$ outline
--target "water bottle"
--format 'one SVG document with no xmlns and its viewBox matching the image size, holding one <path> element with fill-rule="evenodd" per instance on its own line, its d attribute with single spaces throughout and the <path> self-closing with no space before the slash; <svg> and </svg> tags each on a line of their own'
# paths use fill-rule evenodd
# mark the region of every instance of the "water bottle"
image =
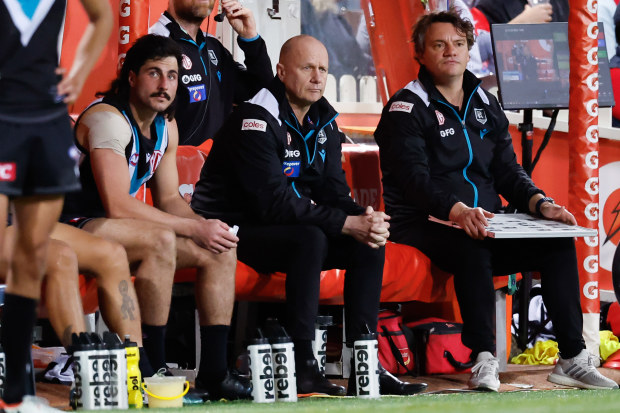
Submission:
<svg viewBox="0 0 620 413">
<path fill-rule="evenodd" d="M 127 365 L 127 380 L 128 402 L 129 408 L 134 408 L 141 409 L 143 406 L 143 396 L 141 386 L 142 379 L 139 367 L 139 350 L 136 342 L 131 342 L 130 337 L 126 334 L 124 345 L 126 353 Z"/>
<path fill-rule="evenodd" d="M 92 378 L 91 385 L 96 386 L 95 393 L 97 397 L 96 403 L 99 409 L 111 409 L 111 388 L 110 365 L 110 354 L 100 336 L 95 333 L 90 333 L 90 338 L 95 350 L 94 354 L 89 356 L 89 360 L 93 368 L 94 374 Z"/>
<path fill-rule="evenodd" d="M 126 389 L 127 377 L 127 371 L 126 352 L 123 343 L 120 339 L 117 334 L 107 331 L 103 333 L 103 340 L 107 347 L 110 359 L 110 392 L 111 390 L 110 404 L 113 409 L 128 409 L 128 394 Z"/>
<path fill-rule="evenodd" d="M 77 334 L 73 333 L 72 338 L 72 344 L 74 360 L 73 366 L 75 389 L 74 397 L 75 403 L 75 408 L 79 409 L 90 410 L 98 409 L 98 397 L 96 393 L 97 386 L 92 385 L 93 381 L 93 377 L 95 373 L 90 362 L 89 358 L 95 354 L 95 349 L 93 344 L 87 334 L 81 333 L 79 338 Z"/>
<path fill-rule="evenodd" d="M 333 316 L 318 316 L 315 322 L 315 338 L 312 343 L 314 356 L 318 363 L 319 369 L 323 375 L 325 373 L 326 360 L 327 340 L 327 327 L 333 324 Z"/>
<path fill-rule="evenodd" d="M 379 383 L 379 376 L 378 343 L 375 334 L 369 333 L 367 334 L 362 334 L 359 339 L 354 342 L 354 354 L 355 376 L 356 388 L 357 396 L 361 398 L 380 398 Z"/>
<path fill-rule="evenodd" d="M 277 401 L 288 402 L 297 402 L 297 397 L 296 375 L 295 366 L 295 360 L 294 345 L 291 339 L 283 328 L 281 328 L 282 334 L 278 337 L 270 339 L 273 364 L 275 391 Z"/>
<path fill-rule="evenodd" d="M 263 337 L 259 328 L 259 338 L 255 338 L 248 347 L 250 373 L 253 387 L 252 391 L 253 401 L 260 403 L 270 403 L 275 402 L 274 381 L 271 348 L 268 339 Z"/>
</svg>

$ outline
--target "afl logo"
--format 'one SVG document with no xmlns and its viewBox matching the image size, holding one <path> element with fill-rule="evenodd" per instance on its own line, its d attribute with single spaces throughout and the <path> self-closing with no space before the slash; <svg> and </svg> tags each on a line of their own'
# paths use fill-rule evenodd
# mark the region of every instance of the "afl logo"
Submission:
<svg viewBox="0 0 620 413">
<path fill-rule="evenodd" d="M 438 122 L 440 126 L 444 125 L 445 121 L 445 118 L 443 114 L 437 110 L 435 110 L 435 112 Z"/>
<path fill-rule="evenodd" d="M 138 162 L 139 154 L 135 153 L 133 154 L 132 154 L 129 160 L 129 164 L 133 166 L 136 166 Z"/>
<path fill-rule="evenodd" d="M 189 70 L 192 68 L 192 62 L 190 58 L 187 55 L 183 54 L 182 55 L 182 65 L 184 69 Z"/>
</svg>

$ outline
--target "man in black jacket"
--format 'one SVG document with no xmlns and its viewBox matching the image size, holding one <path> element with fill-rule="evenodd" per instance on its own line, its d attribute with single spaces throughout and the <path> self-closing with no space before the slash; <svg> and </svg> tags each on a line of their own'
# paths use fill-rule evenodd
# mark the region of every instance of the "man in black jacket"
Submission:
<svg viewBox="0 0 620 413">
<path fill-rule="evenodd" d="M 347 270 L 344 291 L 347 342 L 352 343 L 369 329 L 374 332 L 376 328 L 384 259 L 384 247 L 388 234 L 388 218 L 384 213 L 360 206 L 351 199 L 341 163 L 341 144 L 343 136 L 335 122 L 337 113 L 322 96 L 328 71 L 327 51 L 321 42 L 310 36 L 302 35 L 290 39 L 283 45 L 277 69 L 277 76 L 270 85 L 241 106 L 228 120 L 215 137 L 213 147 L 204 167 L 192 201 L 192 208 L 201 215 L 239 225 L 238 259 L 261 272 L 281 271 L 287 273 L 286 288 L 288 312 L 288 327 L 295 344 L 298 392 L 344 395 L 344 388 L 331 383 L 320 373 L 312 352 L 311 341 L 314 337 L 314 324 L 318 310 L 320 275 L 322 269 L 342 268 Z M 384 370 L 379 377 L 382 394 L 412 394 L 423 390 L 427 385 L 402 383 Z M 349 385 L 349 392 L 354 392 L 354 386 Z"/>
<path fill-rule="evenodd" d="M 469 49 L 474 41 L 472 24 L 461 19 L 455 10 L 424 16 L 415 26 L 412 40 L 415 44 L 416 57 L 421 65 L 418 78 L 396 93 L 384 108 L 375 136 L 379 147 L 387 212 L 392 216 L 391 240 L 417 247 L 442 269 L 454 274 L 456 291 L 464 324 L 462 338 L 476 362 L 469 383 L 471 388 L 495 391 L 499 390 L 498 361 L 495 356 L 493 276 L 528 270 L 540 271 L 543 282 L 543 297 L 555 330 L 561 357 L 548 379 L 554 383 L 586 388 L 618 388 L 617 384 L 601 375 L 593 365 L 593 356 L 586 351 L 581 331 L 583 325 L 579 294 L 579 284 L 575 246 L 572 238 L 551 238 L 498 240 L 486 238 L 487 219 L 501 208 L 500 194 L 522 211 L 571 224 L 576 224 L 574 217 L 563 207 L 556 204 L 537 187 L 517 162 L 508 130 L 508 121 L 495 98 L 480 88 L 480 81 L 466 69 Z M 459 229 L 429 221 L 429 215 L 458 224 Z"/>
<path fill-rule="evenodd" d="M 150 29 L 151 33 L 168 36 L 177 42 L 183 51 L 183 60 L 179 75 L 179 85 L 176 117 L 179 133 L 179 144 L 197 146 L 214 136 L 232 110 L 233 103 L 239 103 L 248 99 L 269 82 L 273 76 L 271 64 L 264 40 L 257 34 L 255 21 L 251 11 L 245 8 L 236 0 L 222 0 L 222 7 L 230 24 L 238 35 L 237 43 L 245 55 L 245 67 L 234 60 L 231 54 L 216 38 L 202 32 L 200 26 L 212 8 L 214 1 L 196 0 L 169 0 L 168 9 Z"/>
</svg>

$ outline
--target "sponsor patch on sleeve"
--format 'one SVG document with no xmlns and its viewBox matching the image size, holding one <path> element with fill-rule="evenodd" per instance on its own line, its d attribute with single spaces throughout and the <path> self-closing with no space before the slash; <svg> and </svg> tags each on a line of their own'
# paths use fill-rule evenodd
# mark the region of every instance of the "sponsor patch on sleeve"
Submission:
<svg viewBox="0 0 620 413">
<path fill-rule="evenodd" d="M 300 168 L 300 161 L 284 161 L 282 166 L 284 175 L 288 177 L 297 177 L 299 176 Z"/>
<path fill-rule="evenodd" d="M 265 132 L 267 127 L 267 123 L 264 121 L 256 119 L 243 119 L 242 123 L 241 130 L 253 130 L 258 131 Z"/>
<path fill-rule="evenodd" d="M 202 101 L 206 100 L 206 91 L 205 86 L 204 84 L 200 84 L 200 85 L 188 87 L 189 97 L 190 104 L 191 103 L 193 103 Z"/>
<path fill-rule="evenodd" d="M 395 111 L 399 111 L 409 113 L 411 113 L 413 107 L 413 103 L 406 102 L 402 101 L 396 101 L 391 104 L 391 105 L 389 109 L 389 112 Z"/>
</svg>

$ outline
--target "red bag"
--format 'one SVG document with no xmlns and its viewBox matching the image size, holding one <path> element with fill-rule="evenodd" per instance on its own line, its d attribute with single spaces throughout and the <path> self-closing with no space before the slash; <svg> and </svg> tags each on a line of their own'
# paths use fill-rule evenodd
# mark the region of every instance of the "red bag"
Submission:
<svg viewBox="0 0 620 413">
<path fill-rule="evenodd" d="M 462 324 L 450 322 L 436 318 L 429 318 L 407 324 L 403 329 L 411 329 L 413 337 L 411 345 L 416 355 L 417 374 L 449 374 L 470 372 L 473 363 L 470 359 L 472 350 L 463 345 L 461 341 Z"/>
<path fill-rule="evenodd" d="M 414 360 L 413 353 L 410 349 L 408 342 L 402 327 L 402 316 L 392 311 L 382 310 L 379 315 L 377 330 L 378 340 L 378 354 L 379 360 L 382 365 L 389 373 L 402 375 L 408 373 L 414 375 Z"/>
</svg>

